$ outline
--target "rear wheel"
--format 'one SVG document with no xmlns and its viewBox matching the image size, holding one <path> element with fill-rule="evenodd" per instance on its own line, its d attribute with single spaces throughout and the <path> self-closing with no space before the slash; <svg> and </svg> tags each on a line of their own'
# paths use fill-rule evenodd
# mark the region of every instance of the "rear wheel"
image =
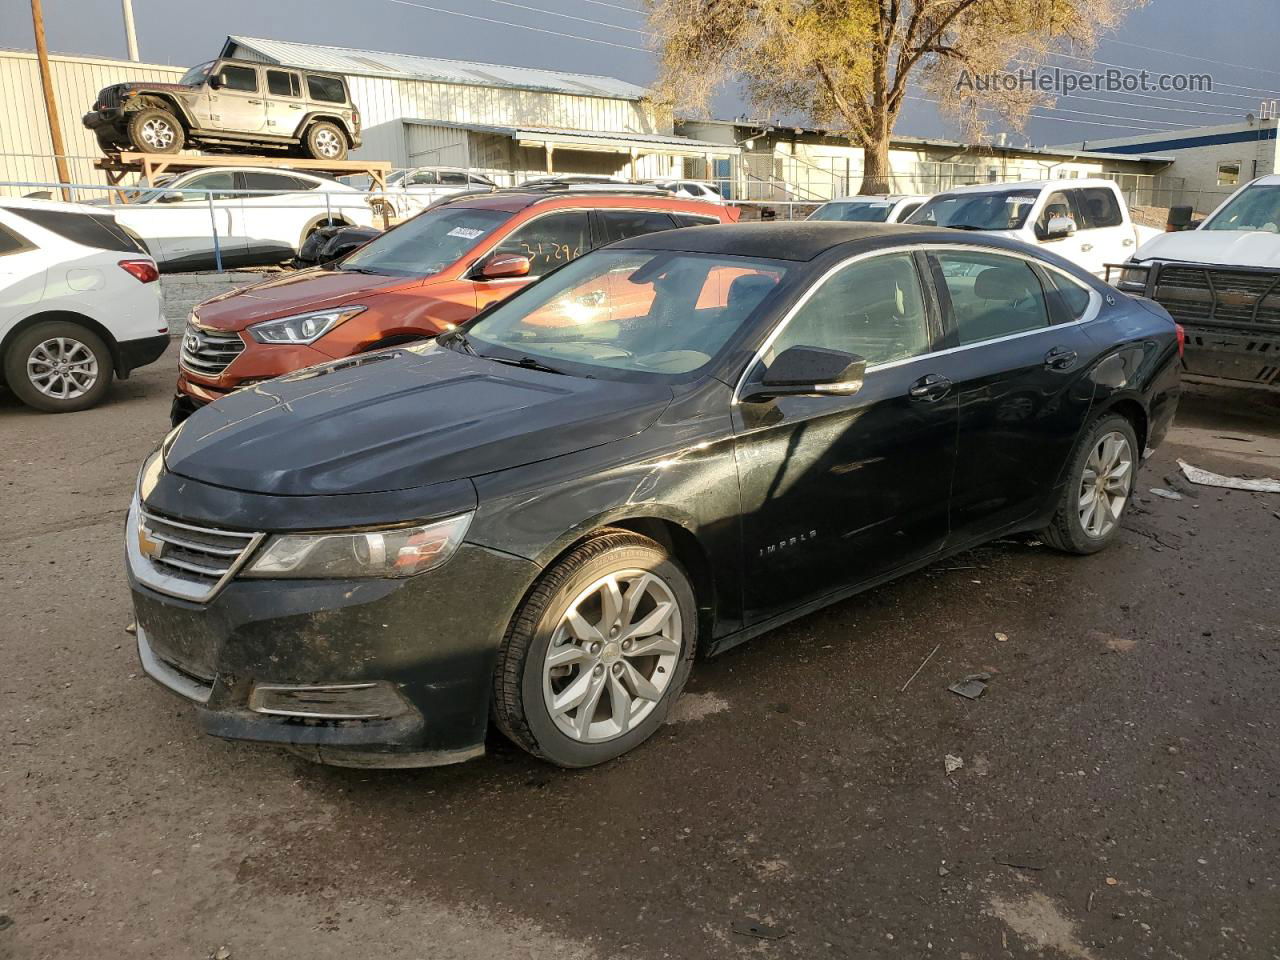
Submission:
<svg viewBox="0 0 1280 960">
<path fill-rule="evenodd" d="M 96 405 L 105 394 L 113 378 L 113 364 L 111 352 L 101 337 L 87 328 L 69 321 L 50 321 L 37 324 L 19 333 L 9 345 L 4 362 L 5 379 L 16 396 L 29 406 L 47 412 L 73 412 Z"/>
<path fill-rule="evenodd" d="M 185 137 L 181 125 L 173 114 L 161 108 L 147 108 L 133 113 L 130 117 L 127 130 L 130 143 L 136 150 L 147 153 L 168 154 L 176 154 L 183 148 Z"/>
<path fill-rule="evenodd" d="M 344 132 L 336 125 L 327 121 L 321 121 L 312 125 L 308 130 L 304 139 L 306 151 L 311 158 L 319 160 L 342 160 L 346 158 L 348 149 L 347 141 Z"/>
<path fill-rule="evenodd" d="M 656 541 L 625 531 L 610 531 L 579 546 L 546 573 L 519 610 L 505 636 L 494 681 L 494 717 L 499 728 L 520 747 L 563 767 L 583 767 L 607 761 L 641 744 L 659 728 L 688 678 L 696 645 L 696 604 L 686 573 Z"/>
<path fill-rule="evenodd" d="M 1072 456 L 1067 480 L 1059 507 L 1052 522 L 1043 533 L 1046 542 L 1057 549 L 1076 554 L 1091 554 L 1104 549 L 1118 536 L 1122 516 L 1133 492 L 1139 460 L 1136 434 L 1130 421 L 1119 414 L 1106 414 L 1094 421 L 1086 431 Z"/>
</svg>

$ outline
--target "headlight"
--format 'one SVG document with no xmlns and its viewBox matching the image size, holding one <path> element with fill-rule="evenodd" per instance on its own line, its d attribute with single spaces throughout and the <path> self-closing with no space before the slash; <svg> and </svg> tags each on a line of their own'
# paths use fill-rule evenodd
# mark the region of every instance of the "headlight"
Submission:
<svg viewBox="0 0 1280 960">
<path fill-rule="evenodd" d="M 289 579 L 403 578 L 426 572 L 445 563 L 456 550 L 467 530 L 472 514 L 468 513 L 424 525 L 376 530 L 305 534 L 283 534 L 272 537 L 257 558 L 241 573 L 243 577 Z"/>
<path fill-rule="evenodd" d="M 323 336 L 340 324 L 365 311 L 366 307 L 361 305 L 344 307 L 301 314 L 250 325 L 248 330 L 258 342 L 266 344 L 309 344 Z"/>
<path fill-rule="evenodd" d="M 1139 266 L 1135 262 L 1129 261 L 1135 265 L 1122 268 L 1118 286 L 1131 289 L 1145 289 L 1150 268 L 1146 265 Z"/>
</svg>

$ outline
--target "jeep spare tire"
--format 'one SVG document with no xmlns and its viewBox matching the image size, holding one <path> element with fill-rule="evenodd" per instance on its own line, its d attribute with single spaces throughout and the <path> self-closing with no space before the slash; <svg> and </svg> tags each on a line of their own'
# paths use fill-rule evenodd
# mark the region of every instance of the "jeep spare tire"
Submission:
<svg viewBox="0 0 1280 960">
<path fill-rule="evenodd" d="M 319 160 L 343 160 L 347 157 L 348 146 L 345 134 L 337 125 L 327 121 L 321 121 L 314 124 L 308 129 L 304 139 L 306 152 L 311 158 Z"/>
<path fill-rule="evenodd" d="M 143 109 L 133 113 L 130 117 L 127 130 L 130 143 L 139 152 L 162 154 L 176 154 L 183 148 L 185 139 L 182 127 L 174 115 L 165 109 L 152 107 Z"/>
</svg>

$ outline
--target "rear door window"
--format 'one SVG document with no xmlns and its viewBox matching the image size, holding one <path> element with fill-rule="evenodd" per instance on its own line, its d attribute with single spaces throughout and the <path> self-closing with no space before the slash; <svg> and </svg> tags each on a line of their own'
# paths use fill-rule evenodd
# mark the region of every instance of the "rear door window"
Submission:
<svg viewBox="0 0 1280 960">
<path fill-rule="evenodd" d="M 258 191 L 272 191 L 272 194 L 251 194 L 248 198 L 272 195 L 308 188 L 312 185 L 289 175 L 265 172 L 246 171 L 241 174 L 244 180 L 243 189 Z"/>
<path fill-rule="evenodd" d="M 20 236 L 0 224 L 0 257 L 33 247 Z"/>
<path fill-rule="evenodd" d="M 596 212 L 600 218 L 603 229 L 603 242 L 607 244 L 631 237 L 672 229 L 675 223 L 666 213 L 654 211 L 610 210 L 600 210 Z"/>
<path fill-rule="evenodd" d="M 323 102 L 342 103 L 346 102 L 346 94 L 343 82 L 338 78 L 310 75 L 307 78 L 307 85 L 310 99 Z"/>
<path fill-rule="evenodd" d="M 297 74 L 288 71 L 268 70 L 266 74 L 268 91 L 273 96 L 296 97 L 301 97 L 301 87 L 300 80 Z"/>
<path fill-rule="evenodd" d="M 1037 274 L 1028 262 L 1014 257 L 966 251 L 946 252 L 939 251 L 932 255 L 943 277 L 960 345 L 969 345 L 1046 327 L 1050 322 L 1045 293 Z"/>
<path fill-rule="evenodd" d="M 72 242 L 97 249 L 142 254 L 147 253 L 129 234 L 124 231 L 110 214 L 85 214 L 56 210 L 12 208 L 9 212 Z"/>
<path fill-rule="evenodd" d="M 1061 322 L 1069 322 L 1081 319 L 1088 313 L 1093 301 L 1093 295 L 1089 288 L 1063 274 L 1050 270 L 1045 270 L 1044 274 L 1048 277 L 1051 288 L 1051 298 L 1055 300 Z"/>
</svg>

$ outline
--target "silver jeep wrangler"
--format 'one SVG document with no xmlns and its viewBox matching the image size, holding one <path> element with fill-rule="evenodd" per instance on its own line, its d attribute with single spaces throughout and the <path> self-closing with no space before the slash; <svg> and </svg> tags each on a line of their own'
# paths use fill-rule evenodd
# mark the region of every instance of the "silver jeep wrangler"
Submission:
<svg viewBox="0 0 1280 960">
<path fill-rule="evenodd" d="M 105 153 L 124 147 L 147 153 L 176 154 L 188 143 L 259 152 L 265 149 L 300 152 L 318 160 L 344 160 L 349 150 L 360 146 L 360 117 L 341 76 L 294 68 L 221 58 L 189 69 L 178 83 L 135 82 L 108 86 L 100 92 L 92 110 L 83 117 L 84 126 L 94 131 Z"/>
</svg>

